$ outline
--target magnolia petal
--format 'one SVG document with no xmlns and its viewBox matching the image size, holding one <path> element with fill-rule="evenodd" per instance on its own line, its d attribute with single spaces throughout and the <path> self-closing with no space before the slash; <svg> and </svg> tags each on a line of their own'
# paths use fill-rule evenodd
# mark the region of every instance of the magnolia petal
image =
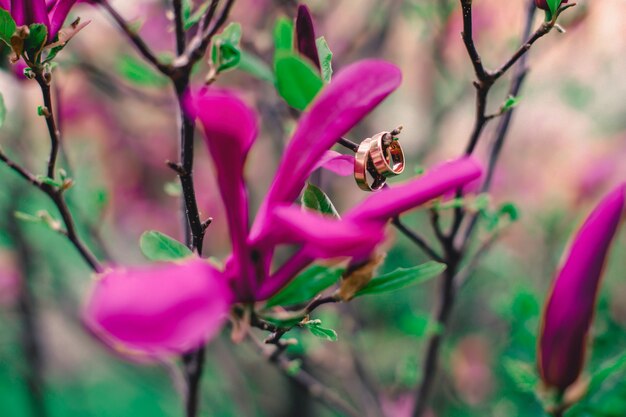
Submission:
<svg viewBox="0 0 626 417">
<path fill-rule="evenodd" d="M 50 15 L 50 22 L 48 40 L 51 43 L 63 25 L 72 7 L 76 4 L 77 0 L 58 0 L 54 6 L 51 10 Z"/>
<path fill-rule="evenodd" d="M 239 278 L 235 285 L 239 296 L 252 296 L 256 279 L 251 263 L 249 249 L 247 244 L 248 228 L 248 199 L 243 174 L 246 157 L 258 133 L 256 114 L 244 102 L 231 92 L 220 90 L 211 90 L 195 98 L 195 105 L 197 115 L 204 128 L 206 142 L 215 165 L 220 192 L 225 208 L 232 242 L 234 263 L 239 269 L 237 274 Z"/>
<path fill-rule="evenodd" d="M 304 246 L 308 254 L 314 258 L 361 257 L 370 253 L 384 238 L 384 227 L 376 223 L 355 222 L 348 220 L 339 220 L 294 206 L 283 206 L 273 209 L 271 220 L 274 227 L 266 233 L 258 243 L 272 247 L 281 244 L 298 244 Z"/>
<path fill-rule="evenodd" d="M 556 278 L 544 312 L 539 348 L 539 366 L 542 378 L 546 384 L 564 390 L 576 381 L 583 367 L 586 338 L 592 319 L 598 290 L 602 275 L 603 267 L 612 241 L 618 228 L 624 209 L 626 194 L 626 185 L 621 185 L 605 197 L 588 217 L 576 235 L 563 265 Z"/>
<path fill-rule="evenodd" d="M 43 24 L 50 30 L 50 25 L 45 0 L 11 0 L 11 5 L 10 12 L 17 25 L 28 25 L 37 23 L 39 24 Z"/>
<path fill-rule="evenodd" d="M 377 193 L 373 194 L 348 212 L 344 217 L 354 219 L 373 222 L 385 222 L 397 215 L 426 203 L 451 191 L 455 190 L 480 177 L 482 171 L 480 165 L 472 158 L 465 157 L 439 165 L 420 177 L 400 185 L 396 185 Z"/>
<path fill-rule="evenodd" d="M 298 10 L 295 27 L 296 33 L 296 43 L 298 51 L 304 56 L 308 58 L 320 71 L 321 69 L 316 42 L 315 30 L 311 14 L 307 6 L 305 5 L 299 5 Z"/>
<path fill-rule="evenodd" d="M 10 11 L 11 3 L 11 1 L 9 0 L 0 0 L 0 8 L 1 8 L 5 10 Z"/>
<path fill-rule="evenodd" d="M 231 303 L 232 295 L 221 274 L 208 263 L 199 259 L 193 259 L 182 263 L 157 264 L 145 267 L 119 268 L 103 273 L 95 284 L 85 310 L 85 322 L 92 331 L 113 348 L 124 353 L 132 353 L 157 358 L 165 355 L 185 353 L 200 346 L 216 334 L 227 318 Z"/>
<path fill-rule="evenodd" d="M 354 156 L 350 155 L 345 155 L 335 151 L 326 151 L 322 157 L 317 167 L 321 167 L 330 171 L 340 176 L 349 176 L 353 175 L 354 171 Z"/>
<path fill-rule="evenodd" d="M 372 60 L 364 60 L 346 67 L 333 78 L 333 82 L 325 87 L 301 117 L 293 137 L 284 153 L 273 183 L 259 211 L 253 230 L 252 236 L 259 234 L 263 228 L 268 227 L 267 216 L 274 205 L 293 202 L 304 187 L 306 180 L 326 151 L 330 149 L 340 137 L 350 130 L 401 84 L 401 72 L 397 67 L 384 61 Z"/>
</svg>

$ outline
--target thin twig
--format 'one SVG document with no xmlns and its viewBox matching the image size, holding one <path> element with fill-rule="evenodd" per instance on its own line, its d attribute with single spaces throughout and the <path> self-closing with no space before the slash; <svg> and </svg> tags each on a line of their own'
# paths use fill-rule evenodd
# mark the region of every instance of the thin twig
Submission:
<svg viewBox="0 0 626 417">
<path fill-rule="evenodd" d="M 184 26 L 182 6 L 182 0 L 172 0 L 172 5 L 174 17 L 175 27 L 175 34 L 177 55 L 181 56 L 184 52 L 186 47 L 186 36 Z"/>
<path fill-rule="evenodd" d="M 302 369 L 294 370 L 290 361 L 279 355 L 274 355 L 274 352 L 268 352 L 263 342 L 260 341 L 250 334 L 250 338 L 259 351 L 267 358 L 269 362 L 275 365 L 290 379 L 305 389 L 310 396 L 328 407 L 332 410 L 336 410 L 346 416 L 353 417 L 360 417 L 362 414 L 351 405 L 345 401 L 331 389 L 330 389 L 311 375 Z"/>
</svg>

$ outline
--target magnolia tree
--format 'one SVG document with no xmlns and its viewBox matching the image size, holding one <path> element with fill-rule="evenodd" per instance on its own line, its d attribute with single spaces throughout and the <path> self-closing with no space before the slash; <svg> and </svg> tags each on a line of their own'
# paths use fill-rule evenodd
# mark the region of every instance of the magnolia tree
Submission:
<svg viewBox="0 0 626 417">
<path fill-rule="evenodd" d="M 227 334 L 234 345 L 249 345 L 245 361 L 268 362 L 283 372 L 289 383 L 340 416 L 412 416 L 441 415 L 435 397 L 450 382 L 440 377 L 447 338 L 456 337 L 447 329 L 462 289 L 497 240 L 519 218 L 516 206 L 510 202 L 494 208 L 488 193 L 528 69 L 529 50 L 544 36 L 565 30 L 558 24 L 562 14 L 576 5 L 566 0 L 513 1 L 526 9 L 526 22 L 518 49 L 491 70 L 474 41 L 474 3 L 468 0 L 442 5 L 446 13 L 462 10 L 461 38 L 474 73 L 475 110 L 467 144 L 457 158 L 408 173 L 402 138 L 412 133 L 388 126 L 366 133 L 367 139 L 356 140 L 353 129 L 395 91 L 402 90 L 402 73 L 394 63 L 373 58 L 349 62 L 334 55 L 324 37 L 319 34 L 307 5 L 288 5 L 268 33 L 274 44 L 271 64 L 246 49 L 246 26 L 229 19 L 236 0 L 173 0 L 168 2 L 163 37 L 172 31 L 176 49 L 168 56 L 156 53 L 135 22 L 126 19 L 109 0 L 76 1 L 0 0 L 0 36 L 19 89 L 35 83 L 41 93 L 38 114 L 47 125 L 50 147 L 44 170 L 28 167 L 8 145 L 0 153 L 7 170 L 47 197 L 56 209 L 17 213 L 17 220 L 43 224 L 71 243 L 94 274 L 83 277 L 91 283 L 80 308 L 71 309 L 86 334 L 109 349 L 109 354 L 138 366 L 166 366 L 174 389 L 180 393 L 186 416 L 217 415 L 210 403 L 201 408 L 203 369 L 211 354 L 210 345 Z M 180 209 L 168 214 L 174 224 L 182 217 L 183 231 L 179 237 L 148 229 L 140 238 L 140 248 L 148 263 L 131 266 L 107 254 L 97 231 L 79 224 L 84 220 L 69 201 L 81 177 L 73 177 L 66 157 L 58 110 L 65 104 L 54 96 L 56 79 L 64 72 L 63 57 L 80 39 L 89 22 L 76 17 L 92 8 L 111 20 L 145 63 L 138 61 L 134 77 L 158 77 L 164 90 L 168 83 L 177 108 L 179 159 L 165 163 L 179 180 Z M 532 330 L 537 336 L 536 363 L 507 361 L 506 368 L 521 390 L 552 417 L 577 412 L 611 372 L 624 365 L 621 359 L 590 379 L 583 375 L 590 329 L 604 265 L 624 209 L 626 188 L 622 183 L 601 199 L 574 235 L 554 278 L 540 325 Z M 328 344 L 344 337 L 323 320 L 323 309 L 334 308 L 343 319 L 354 315 L 354 299 L 381 297 L 430 280 L 440 282 L 429 296 L 436 300 L 418 362 L 407 365 L 417 377 L 390 396 L 388 387 L 371 377 L 367 360 L 349 350 L 355 371 L 347 390 L 332 379 L 332 361 L 318 366 L 307 359 L 300 335 L 308 333 Z M 286 110 L 280 117 L 292 132 L 275 168 L 268 157 L 252 171 L 246 159 L 258 149 L 259 132 L 277 121 L 251 103 L 250 95 L 224 74 L 242 71 L 273 87 Z M 231 250 L 220 259 L 202 250 L 206 241 L 227 239 L 212 231 L 212 213 L 202 213 L 195 193 L 206 186 L 194 177 L 194 168 L 212 165 Z M 30 346 L 28 361 L 35 375 L 29 385 L 38 415 L 46 415 L 45 392 L 39 362 L 42 353 L 34 325 L 25 327 L 25 346 Z M 381 273 L 379 269 L 392 262 L 390 236 L 394 230 L 414 245 L 413 265 Z M 329 184 L 337 177 L 355 178 L 341 186 L 363 191 L 366 197 L 338 213 L 328 191 Z M 417 208 L 427 213 L 431 222 L 417 230 L 402 217 Z M 494 112 L 489 101 L 493 87 L 508 84 L 508 97 Z M 495 124 L 495 137 L 486 155 L 475 153 L 488 125 Z M 266 192 L 253 189 L 246 178 L 273 173 Z M 25 313 L 32 323 L 34 294 L 25 289 Z M 344 336 L 348 347 L 358 339 L 359 328 Z M 206 147 L 209 156 L 194 157 L 196 145 Z M 256 209 L 249 196 L 265 194 Z M 272 406 L 253 415 L 274 415 Z M 309 415 L 304 399 L 298 415 Z M 535 27 L 537 13 L 546 17 Z M 401 181 L 386 182 L 401 174 Z"/>
</svg>

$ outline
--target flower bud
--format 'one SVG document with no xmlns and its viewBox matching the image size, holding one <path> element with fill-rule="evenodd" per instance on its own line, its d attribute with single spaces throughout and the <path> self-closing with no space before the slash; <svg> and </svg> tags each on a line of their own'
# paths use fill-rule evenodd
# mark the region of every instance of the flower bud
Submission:
<svg viewBox="0 0 626 417">
<path fill-rule="evenodd" d="M 535 0 L 535 3 L 537 7 L 543 10 L 550 10 L 547 0 Z M 563 4 L 569 3 L 567 2 L 570 0 L 564 0 L 560 3 Z"/>
<path fill-rule="evenodd" d="M 556 388 L 562 392 L 576 381 L 583 368 L 587 335 L 592 319 L 603 268 L 612 240 L 616 233 L 624 209 L 626 194 L 626 184 L 622 184 L 602 200 L 586 220 L 575 237 L 564 263 L 555 280 L 543 314 L 543 322 L 539 342 L 538 363 L 541 376 L 547 386 Z"/>
</svg>

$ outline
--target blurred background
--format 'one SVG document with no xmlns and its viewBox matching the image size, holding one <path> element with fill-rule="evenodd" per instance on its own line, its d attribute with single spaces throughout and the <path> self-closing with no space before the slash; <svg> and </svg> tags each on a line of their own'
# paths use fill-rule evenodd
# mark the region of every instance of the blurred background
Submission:
<svg viewBox="0 0 626 417">
<path fill-rule="evenodd" d="M 561 23 L 568 33 L 551 33 L 530 49 L 529 72 L 495 178 L 491 204 L 515 203 L 521 215 L 462 288 L 442 352 L 442 365 L 429 416 L 540 416 L 544 413 L 528 387 L 535 372 L 535 348 L 541 308 L 568 237 L 603 193 L 626 178 L 626 20 L 626 3 L 622 0 L 580 0 L 578 6 L 564 14 Z M 62 164 L 77 184 L 66 194 L 84 239 L 98 256 L 123 264 L 144 264 L 137 240 L 143 231 L 154 229 L 181 238 L 178 182 L 164 161 L 177 159 L 176 109 L 170 85 L 139 58 L 106 15 L 89 5 L 80 5 L 73 14 L 93 21 L 62 53 L 55 75 L 54 92 L 64 140 Z M 56 212 L 45 197 L 0 165 L 0 402 L 3 416 L 181 416 L 182 407 L 164 366 L 136 366 L 114 357 L 84 331 L 80 321 L 81 302 L 93 276 L 65 239 L 40 223 L 17 220 L 14 213 Z M 461 18 L 458 0 L 313 0 L 305 2 L 314 13 L 317 35 L 324 35 L 333 53 L 334 71 L 365 57 L 384 58 L 402 67 L 404 85 L 347 137 L 356 141 L 403 124 L 402 143 L 411 163 L 399 182 L 418 174 L 422 168 L 463 153 L 474 119 L 473 71 L 460 38 Z M 421 379 L 421 359 L 427 337 L 442 330 L 429 318 L 437 292 L 436 280 L 425 286 L 321 309 L 315 314 L 340 334 L 337 343 L 323 342 L 295 329 L 289 334 L 300 342 L 289 354 L 305 358 L 302 365 L 353 403 L 380 404 L 389 417 L 408 417 L 413 401 L 410 391 Z M 202 391 L 202 416 L 335 416 L 294 387 L 248 344 L 232 345 L 227 331 L 209 346 Z M 217 85 L 237 88 L 260 113 L 262 132 L 251 153 L 246 173 L 253 207 L 257 207 L 271 180 L 282 150 L 295 123 L 291 111 L 272 86 L 236 69 L 219 77 Z M 44 169 L 49 145 L 43 119 L 36 116 L 40 98 L 36 82 L 22 79 L 4 58 L 0 86 L 7 109 L 7 121 L 0 134 L 0 143 L 5 151 L 38 173 Z M 626 349 L 626 235 L 621 232 L 610 259 L 594 323 L 589 372 Z M 525 16 L 526 1 L 474 0 L 476 41 L 487 68 L 499 67 L 519 45 Z M 237 0 L 230 19 L 243 25 L 242 48 L 271 65 L 273 50 L 272 29 L 278 16 L 295 17 L 296 3 L 282 0 Z M 214 217 L 205 242 L 205 254 L 222 258 L 229 252 L 226 224 L 206 148 L 198 139 L 195 174 L 201 217 Z M 153 48 L 167 57 L 175 46 L 166 1 L 112 1 L 127 19 L 141 25 L 140 33 Z M 602 388 L 586 398 L 568 416 L 622 416 L 626 414 L 626 379 L 618 373 L 605 381 Z M 410 241 L 391 230 L 384 272 L 428 260 Z M 324 173 L 324 187 L 341 212 L 364 197 L 351 179 Z M 432 236 L 426 211 L 406 215 L 406 222 L 425 236 Z M 492 91 L 490 109 L 496 112 L 506 97 L 510 77 L 504 77 Z M 485 132 L 476 154 L 484 161 L 493 137 L 495 122 Z M 198 72 L 199 85 L 207 69 Z"/>
</svg>

